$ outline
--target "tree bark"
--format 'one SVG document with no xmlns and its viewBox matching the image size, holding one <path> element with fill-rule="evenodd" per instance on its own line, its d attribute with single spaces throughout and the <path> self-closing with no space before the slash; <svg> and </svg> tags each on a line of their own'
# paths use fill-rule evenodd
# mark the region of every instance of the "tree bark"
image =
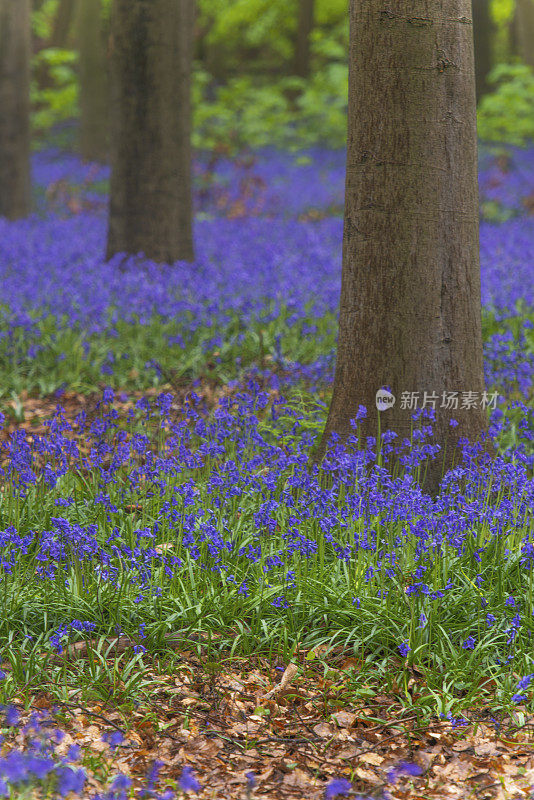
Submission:
<svg viewBox="0 0 534 800">
<path fill-rule="evenodd" d="M 492 25 L 489 4 L 489 0 L 472 0 L 475 67 L 476 93 L 477 103 L 482 96 L 488 92 L 487 76 L 491 69 L 492 65 Z"/>
<path fill-rule="evenodd" d="M 364 436 L 377 436 L 379 419 L 381 430 L 392 429 L 401 438 L 410 436 L 413 410 L 401 408 L 403 392 L 418 392 L 422 407 L 425 392 L 438 394 L 433 440 L 441 445 L 444 459 L 431 467 L 425 487 L 435 491 L 444 465 L 450 465 L 459 436 L 475 437 L 488 427 L 483 408 L 462 409 L 452 410 L 441 408 L 442 392 L 477 392 L 481 402 L 484 389 L 481 325 L 475 89 L 471 3 L 466 0 L 350 0 L 349 109 L 342 276 L 337 357 L 333 396 L 318 455 L 322 459 L 331 433 L 336 431 L 343 443 L 353 432 L 350 422 L 362 404 L 369 414 L 360 427 Z M 375 401 L 376 391 L 388 386 L 397 399 L 393 408 L 378 412 Z M 449 425 L 450 417 L 459 423 L 455 429 Z"/>
<path fill-rule="evenodd" d="M 529 65 L 534 68 L 534 0 L 517 0 L 516 13 L 516 20 L 517 28 L 516 28 L 518 48 L 521 58 Z"/>
<path fill-rule="evenodd" d="M 107 259 L 118 253 L 142 253 L 156 262 L 172 263 L 178 260 L 193 260 L 190 129 L 191 125 L 190 92 L 194 20 L 194 0 L 114 0 L 112 8 L 112 51 L 111 56 L 112 114 L 111 163 L 112 167 Z"/>
<path fill-rule="evenodd" d="M 30 0 L 0 0 L 0 215 L 13 219 L 24 217 L 29 213 L 31 201 L 30 184 L 30 100 L 29 96 L 31 47 L 30 24 Z"/>
<path fill-rule="evenodd" d="M 102 0 L 80 0 L 78 20 L 79 71 L 80 87 L 80 149 L 83 159 L 102 162 L 108 159 L 109 118 L 108 73 L 102 26 Z"/>
<path fill-rule="evenodd" d="M 314 22 L 314 0 L 299 0 L 299 13 L 297 29 L 295 56 L 295 74 L 303 78 L 308 78 L 310 71 L 310 38 Z"/>
<path fill-rule="evenodd" d="M 62 48 L 66 47 L 71 29 L 75 10 L 76 0 L 60 0 L 54 20 L 53 26 L 47 47 Z"/>
</svg>

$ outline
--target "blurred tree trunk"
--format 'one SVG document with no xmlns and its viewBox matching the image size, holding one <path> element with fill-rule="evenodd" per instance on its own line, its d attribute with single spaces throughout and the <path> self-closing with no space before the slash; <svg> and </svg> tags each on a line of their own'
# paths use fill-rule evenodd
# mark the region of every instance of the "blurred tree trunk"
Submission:
<svg viewBox="0 0 534 800">
<path fill-rule="evenodd" d="M 513 60 L 518 54 L 519 45 L 518 47 L 517 14 L 517 1 L 516 3 L 513 12 L 507 26 L 508 31 L 508 53 L 509 57 L 507 61 Z"/>
<path fill-rule="evenodd" d="M 30 186 L 30 102 L 29 98 L 31 43 L 30 16 L 30 0 L 0 0 L 0 215 L 14 220 L 29 214 L 31 201 Z"/>
<path fill-rule="evenodd" d="M 102 0 L 80 0 L 77 24 L 79 55 L 80 103 L 80 148 L 83 159 L 103 162 L 107 160 L 108 151 L 109 103 L 108 73 L 104 35 L 102 27 Z"/>
<path fill-rule="evenodd" d="M 487 76 L 492 67 L 492 24 L 489 4 L 489 0 L 472 0 L 475 67 L 476 93 L 477 103 L 482 96 L 488 92 Z"/>
<path fill-rule="evenodd" d="M 50 38 L 47 44 L 48 47 L 61 48 L 66 47 L 74 16 L 76 0 L 60 0 L 54 20 Z"/>
<path fill-rule="evenodd" d="M 417 392 L 420 409 L 426 392 L 436 397 L 435 439 L 446 455 L 429 466 L 425 486 L 432 493 L 439 484 L 443 463 L 449 467 L 459 437 L 475 438 L 487 427 L 486 414 L 482 409 L 483 375 L 478 220 L 477 150 L 473 38 L 470 0 L 393 0 L 350 1 L 349 111 L 342 277 L 336 369 L 332 401 L 318 456 L 323 458 L 331 434 L 335 432 L 343 443 L 354 432 L 350 424 L 361 404 L 367 408 L 367 419 L 360 425 L 364 436 L 377 436 L 379 427 L 397 432 L 400 441 L 411 434 L 413 410 L 404 407 L 408 393 Z M 387 386 L 397 399 L 393 407 L 377 412 L 376 392 Z M 458 410 L 441 408 L 443 392 L 459 392 Z M 477 392 L 477 408 L 461 408 L 463 391 Z M 457 428 L 448 424 L 452 417 L 459 423 Z"/>
<path fill-rule="evenodd" d="M 518 48 L 521 58 L 534 69 L 534 0 L 517 0 L 516 13 L 516 20 L 517 28 L 516 28 Z"/>
<path fill-rule="evenodd" d="M 310 38 L 314 22 L 314 0 L 299 0 L 299 13 L 296 38 L 295 65 L 294 69 L 295 74 L 303 78 L 308 78 L 310 71 Z"/>
<path fill-rule="evenodd" d="M 194 0 L 113 0 L 111 42 L 112 119 L 111 160 L 112 166 L 107 258 L 117 253 L 144 253 L 153 261 L 171 263 L 179 260 L 193 260 L 190 131 L 191 125 L 190 92 L 194 21 Z"/>
</svg>

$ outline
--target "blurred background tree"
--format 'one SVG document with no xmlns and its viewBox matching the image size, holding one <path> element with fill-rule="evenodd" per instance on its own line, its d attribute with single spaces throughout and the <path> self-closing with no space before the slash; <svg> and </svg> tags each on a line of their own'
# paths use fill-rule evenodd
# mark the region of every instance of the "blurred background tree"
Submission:
<svg viewBox="0 0 534 800">
<path fill-rule="evenodd" d="M 0 217 L 4 216 L 13 219 L 28 215 L 30 208 L 30 99 L 29 95 L 30 73 L 30 0 L 0 0 Z"/>
<path fill-rule="evenodd" d="M 109 125 L 109 79 L 107 61 L 107 40 L 109 33 L 107 22 L 102 13 L 102 0 L 78 0 L 76 38 L 79 56 L 79 78 L 80 134 L 79 143 L 81 156 L 86 160 L 106 161 L 108 153 Z"/>
<path fill-rule="evenodd" d="M 476 90 L 477 103 L 488 92 L 489 88 L 487 79 L 492 67 L 493 55 L 492 49 L 493 41 L 493 23 L 490 6 L 490 0 L 472 0 L 473 18 L 473 27 L 475 54 L 475 68 Z"/>
<path fill-rule="evenodd" d="M 516 20 L 517 28 L 517 39 L 519 54 L 525 63 L 534 68 L 534 0 L 517 0 Z"/>
<path fill-rule="evenodd" d="M 111 170 L 107 254 L 108 260 L 117 254 L 143 254 L 153 261 L 172 264 L 178 261 L 193 261 L 191 162 L 191 109 L 190 97 L 195 9 L 193 0 L 114 0 L 112 5 L 110 47 L 112 103 L 111 112 Z"/>
</svg>

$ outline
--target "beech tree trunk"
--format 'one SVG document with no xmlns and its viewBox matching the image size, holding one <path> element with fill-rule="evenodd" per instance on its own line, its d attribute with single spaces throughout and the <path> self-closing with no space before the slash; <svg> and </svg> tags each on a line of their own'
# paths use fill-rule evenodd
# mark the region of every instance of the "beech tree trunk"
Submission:
<svg viewBox="0 0 534 800">
<path fill-rule="evenodd" d="M 473 16 L 474 49 L 475 63 L 476 97 L 478 102 L 482 96 L 488 92 L 487 76 L 491 69 L 492 65 L 492 25 L 489 4 L 489 0 L 472 0 Z"/>
<path fill-rule="evenodd" d="M 378 426 L 395 431 L 400 439 L 410 436 L 413 410 L 401 407 L 404 392 L 419 393 L 419 408 L 424 404 L 424 392 L 437 394 L 434 441 L 440 444 L 445 458 L 431 466 L 425 487 L 434 492 L 443 468 L 451 463 L 456 443 L 461 436 L 476 438 L 487 426 L 482 394 L 484 390 L 482 349 L 478 214 L 477 153 L 473 40 L 471 0 L 350 0 L 349 107 L 342 278 L 336 370 L 332 401 L 318 456 L 323 457 L 331 432 L 337 432 L 342 443 L 354 432 L 350 423 L 362 404 L 369 414 L 361 426 L 363 436 L 377 436 Z M 395 406 L 379 412 L 376 406 L 376 392 L 387 386 L 396 398 Z M 459 409 L 441 408 L 442 392 L 459 392 Z M 464 392 L 475 392 L 481 403 L 475 408 L 461 408 Z M 459 423 L 454 429 L 449 424 L 451 417 Z"/>
<path fill-rule="evenodd" d="M 16 219 L 28 215 L 30 208 L 30 102 L 29 96 L 31 47 L 30 40 L 30 0 L 0 0 L 0 216 Z"/>
<path fill-rule="evenodd" d="M 78 20 L 79 68 L 80 90 L 80 148 L 83 159 L 104 162 L 108 157 L 109 114 L 108 75 L 104 37 L 102 26 L 102 0 L 80 0 Z"/>
<path fill-rule="evenodd" d="M 299 15 L 297 29 L 295 56 L 295 74 L 303 78 L 308 78 L 310 71 L 310 37 L 313 29 L 314 17 L 314 0 L 299 0 Z"/>
<path fill-rule="evenodd" d="M 178 260 L 193 260 L 190 131 L 191 124 L 190 91 L 194 20 L 194 0 L 114 0 L 112 7 L 111 70 L 112 93 L 111 114 L 112 121 L 111 158 L 112 166 L 107 257 L 120 253 L 135 254 L 141 252 L 154 261 L 172 263 Z"/>
<path fill-rule="evenodd" d="M 60 0 L 54 20 L 53 26 L 47 47 L 62 48 L 66 47 L 74 16 L 76 0 Z"/>
<path fill-rule="evenodd" d="M 525 62 L 534 68 L 534 0 L 517 0 L 516 12 L 517 36 L 517 42 L 520 56 Z"/>
</svg>

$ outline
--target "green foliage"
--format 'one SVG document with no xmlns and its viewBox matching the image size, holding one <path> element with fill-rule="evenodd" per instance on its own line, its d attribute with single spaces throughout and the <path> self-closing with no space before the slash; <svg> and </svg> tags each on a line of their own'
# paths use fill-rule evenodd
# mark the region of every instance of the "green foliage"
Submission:
<svg viewBox="0 0 534 800">
<path fill-rule="evenodd" d="M 137 465 L 134 456 L 122 460 L 115 479 L 105 485 L 111 513 L 102 506 L 100 481 L 80 463 L 62 472 L 52 487 L 42 479 L 28 486 L 27 495 L 21 498 L 12 477 L 5 485 L 1 525 L 13 524 L 32 543 L 18 554 L 4 580 L 0 636 L 3 658 L 12 667 L 7 681 L 0 683 L 0 703 L 8 702 L 26 686 L 46 683 L 47 692 L 61 692 L 69 678 L 87 700 L 129 701 L 151 687 L 140 658 L 106 663 L 103 639 L 80 673 L 77 666 L 65 662 L 63 675 L 45 658 L 51 655 L 50 633 L 66 620 L 88 620 L 96 625 L 95 637 L 111 637 L 118 625 L 136 642 L 141 625 L 145 626 L 143 644 L 151 654 L 163 649 L 169 632 L 198 635 L 217 634 L 204 661 L 226 649 L 241 655 L 275 652 L 287 658 L 300 644 L 305 651 L 325 644 L 352 649 L 368 675 L 378 679 L 395 669 L 399 678 L 407 665 L 414 665 L 436 697 L 427 697 L 427 713 L 448 710 L 435 705 L 461 697 L 467 707 L 481 691 L 469 676 L 483 673 L 498 684 L 492 702 L 508 705 L 513 684 L 512 673 L 532 673 L 531 636 L 533 628 L 532 573 L 520 566 L 519 558 L 529 525 L 524 496 L 517 496 L 513 523 L 498 537 L 478 521 L 463 548 L 445 538 L 439 558 L 434 564 L 417 546 L 417 538 L 406 530 L 402 518 L 384 524 L 383 511 L 358 512 L 351 508 L 337 540 L 345 545 L 368 530 L 382 530 L 384 548 L 403 541 L 396 554 L 395 572 L 389 575 L 382 568 L 383 548 L 360 547 L 349 563 L 339 557 L 314 515 L 299 521 L 299 535 L 316 545 L 304 559 L 296 550 L 287 556 L 292 578 L 275 566 L 277 558 L 285 549 L 294 509 L 300 506 L 305 488 L 289 481 L 298 474 L 292 462 L 279 472 L 265 464 L 253 477 L 269 474 L 269 493 L 276 505 L 276 529 L 262 539 L 258 560 L 241 558 L 241 550 L 257 545 L 257 488 L 253 481 L 238 494 L 213 503 L 219 495 L 211 480 L 222 462 L 249 464 L 258 455 L 257 441 L 222 436 L 223 452 L 206 456 L 201 466 L 188 466 L 165 473 L 161 467 L 146 484 L 127 480 Z M 105 551 L 113 539 L 109 563 L 117 572 L 116 584 L 102 579 L 98 563 L 74 548 L 68 559 L 55 558 L 57 571 L 50 581 L 39 578 L 38 531 L 48 530 L 58 514 L 81 526 L 95 525 L 97 543 Z M 293 443 L 302 439 L 304 430 L 318 431 L 324 423 L 324 407 L 311 395 L 283 407 L 278 416 L 257 412 L 258 432 L 261 441 L 292 451 Z M 232 546 L 215 556 L 204 541 L 199 544 L 203 568 L 199 568 L 184 537 L 188 524 L 180 514 L 173 523 L 168 511 L 182 488 L 196 486 L 186 513 L 201 516 L 201 509 L 214 509 L 215 524 L 225 531 L 231 519 Z M 158 417 L 139 414 L 114 418 L 114 428 L 131 441 L 135 434 L 148 435 L 152 452 L 162 452 L 164 439 L 175 449 Z M 138 565 L 119 556 L 128 548 L 140 553 L 172 551 L 174 568 L 170 576 L 162 560 L 154 558 L 141 594 Z M 502 660 L 511 612 L 505 599 L 509 594 L 522 598 L 525 613 L 509 660 Z M 432 590 L 451 589 L 437 598 L 405 591 L 419 570 Z M 205 433 L 192 427 L 190 445 L 194 453 L 205 441 Z M 477 647 L 471 650 L 460 646 L 468 630 L 478 631 Z M 411 650 L 405 666 L 398 657 L 398 643 L 409 638 Z M 498 500 L 503 488 L 488 485 L 486 501 L 489 506 Z M 286 614 L 272 601 L 288 592 L 292 605 Z M 496 626 L 486 626 L 485 604 L 500 617 Z M 56 500 L 72 497 L 71 510 L 58 512 Z M 333 500 L 343 507 L 344 489 Z M 109 453 L 120 439 L 109 438 Z M 293 492 L 293 503 L 283 499 Z M 423 611 L 429 625 L 420 622 Z"/>
<path fill-rule="evenodd" d="M 46 41 L 50 37 L 54 16 L 56 12 L 58 4 L 58 0 L 44 0 L 40 7 L 32 12 L 32 33 L 39 39 Z"/>
<path fill-rule="evenodd" d="M 504 141 L 511 144 L 523 145 L 534 138 L 534 72 L 529 66 L 522 64 L 509 65 L 501 64 L 492 71 L 488 81 L 496 87 L 492 93 L 482 98 L 478 115 L 478 130 L 481 139 L 485 141 L 500 142 Z"/>
<path fill-rule="evenodd" d="M 506 25 L 512 20 L 515 10 L 516 0 L 491 0 L 490 7 L 493 20 L 496 25 Z"/>
<path fill-rule="evenodd" d="M 294 53 L 294 43 L 298 18 L 298 0 L 198 0 L 198 24 L 202 46 L 208 63 L 223 75 L 242 73 L 246 61 L 246 70 L 257 74 L 290 72 Z M 348 41 L 348 16 L 346 0 L 316 0 L 314 13 L 315 27 L 312 36 L 312 43 L 317 43 L 324 39 Z M 322 64 L 314 52 L 315 67 Z M 346 47 L 342 57 L 346 61 Z"/>
<path fill-rule="evenodd" d="M 33 111 L 33 125 L 35 130 L 40 133 L 47 132 L 58 123 L 75 118 L 78 113 L 78 84 L 76 71 L 77 63 L 77 55 L 74 51 L 55 48 L 45 48 L 34 57 L 33 66 L 34 79 L 32 80 L 31 93 Z M 46 79 L 41 86 L 38 76 L 47 75 Z"/>
<path fill-rule="evenodd" d="M 231 52 L 236 53 L 240 51 L 268 47 L 272 55 L 285 58 L 290 57 L 292 51 L 291 36 L 293 25 L 294 11 L 288 3 L 270 0 L 235 0 L 231 3 L 219 2 L 204 4 L 211 6 L 209 30 L 206 36 L 206 47 L 224 47 L 229 58 Z"/>
<path fill-rule="evenodd" d="M 328 356 L 335 346 L 336 326 L 334 314 L 329 314 L 319 320 L 312 315 L 298 324 L 288 324 L 289 310 L 283 309 L 279 316 L 267 323 L 245 330 L 238 316 L 229 319 L 227 327 L 221 331 L 223 343 L 215 360 L 208 344 L 214 333 L 210 328 L 200 328 L 191 336 L 184 332 L 184 320 L 163 321 L 155 316 L 149 325 L 132 324 L 119 319 L 117 323 L 117 337 L 103 333 L 87 336 L 50 315 L 40 324 L 37 339 L 42 349 L 37 356 L 32 357 L 28 350 L 32 343 L 22 328 L 14 328 L 12 339 L 14 350 L 10 352 L 7 336 L 0 342 L 0 410 L 9 412 L 6 401 L 14 401 L 16 415 L 16 398 L 25 390 L 47 396 L 63 386 L 82 392 L 99 391 L 104 377 L 102 370 L 113 353 L 114 374 L 104 376 L 107 384 L 131 390 L 145 389 L 165 383 L 171 376 L 173 381 L 187 385 L 197 378 L 213 380 L 218 385 L 237 378 L 241 379 L 248 370 L 264 360 L 271 365 L 276 363 L 276 338 L 281 337 L 284 355 L 299 363 L 311 363 L 320 356 Z M 187 337 L 186 348 L 169 346 L 168 338 L 175 335 Z M 306 323 L 318 325 L 316 338 L 312 340 L 301 332 Z M 150 362 L 159 364 L 162 374 L 146 365 Z"/>
<path fill-rule="evenodd" d="M 485 221 L 495 223 L 502 223 L 507 221 L 514 216 L 514 210 L 504 206 L 499 202 L 495 200 L 484 200 L 480 202 L 481 218 Z"/>
<path fill-rule="evenodd" d="M 231 79 L 215 91 L 215 100 L 208 101 L 210 83 L 208 74 L 201 70 L 196 75 L 194 95 L 194 118 L 193 143 L 199 149 L 221 148 L 232 152 L 246 147 L 257 148 L 272 146 L 295 150 L 326 142 L 331 147 L 342 147 L 345 141 L 347 106 L 347 68 L 339 63 L 332 63 L 322 73 L 315 74 L 308 82 L 294 76 L 282 78 L 269 84 L 260 85 L 250 76 L 240 76 Z"/>
</svg>

